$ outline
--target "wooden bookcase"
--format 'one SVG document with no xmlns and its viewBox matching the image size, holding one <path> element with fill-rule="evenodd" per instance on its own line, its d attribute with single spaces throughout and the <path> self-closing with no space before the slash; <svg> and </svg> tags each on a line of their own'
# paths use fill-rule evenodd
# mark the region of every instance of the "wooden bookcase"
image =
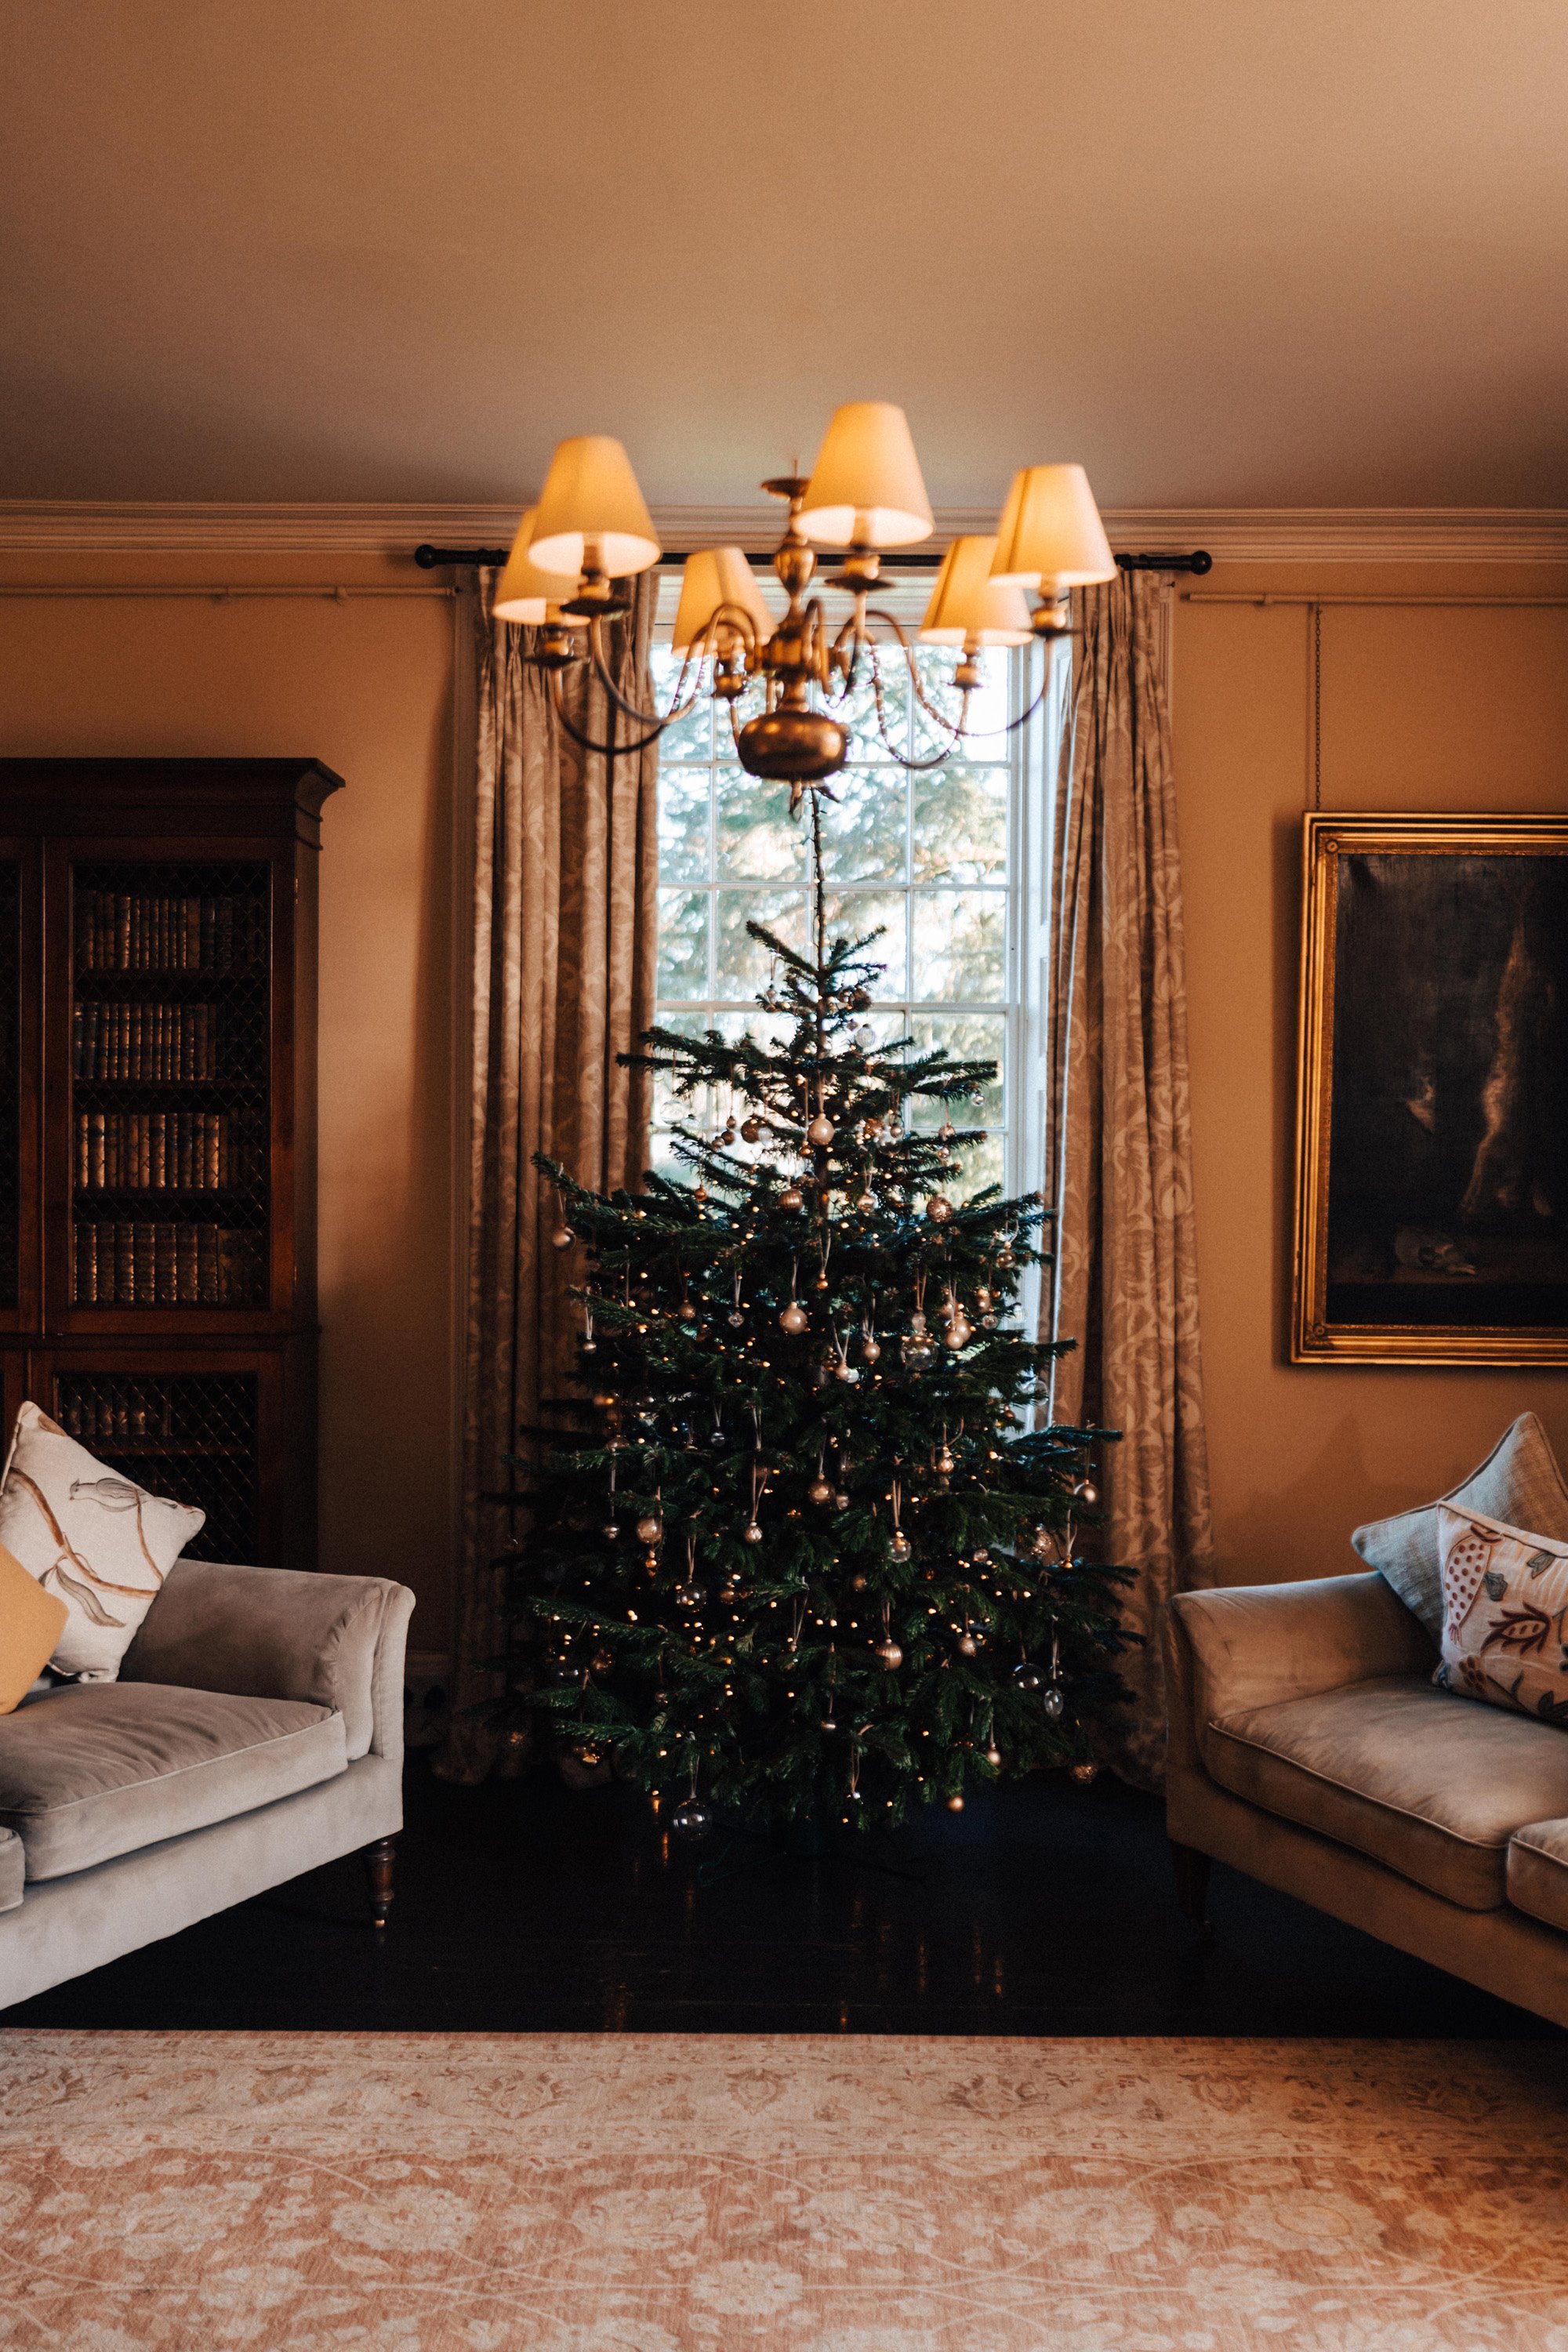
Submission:
<svg viewBox="0 0 1568 2352">
<path fill-rule="evenodd" d="M 209 1518 L 190 1556 L 311 1567 L 316 1549 L 316 1080 L 318 879 L 321 805 L 342 781 L 318 762 L 296 760 L 0 760 L 0 1374 L 7 1431 L 19 1402 L 30 1396 L 96 1454 L 146 1487 L 203 1507 Z"/>
</svg>

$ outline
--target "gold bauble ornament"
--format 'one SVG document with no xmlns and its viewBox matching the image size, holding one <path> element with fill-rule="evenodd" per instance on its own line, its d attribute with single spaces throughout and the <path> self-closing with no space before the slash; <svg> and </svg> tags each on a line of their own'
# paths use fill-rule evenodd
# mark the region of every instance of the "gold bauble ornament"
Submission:
<svg viewBox="0 0 1568 2352">
<path fill-rule="evenodd" d="M 902 1562 L 910 1559 L 912 1548 L 908 1538 L 901 1529 L 895 1529 L 889 1539 L 889 1555 L 896 1561 Z"/>
<path fill-rule="evenodd" d="M 984 1753 L 984 1760 L 994 1769 L 999 1769 L 1003 1761 L 1002 1753 L 993 1743 Z"/>
<path fill-rule="evenodd" d="M 1092 1762 L 1079 1762 L 1068 1767 L 1070 1780 L 1079 1784 L 1086 1786 L 1090 1784 L 1098 1778 L 1099 1766 Z"/>
<path fill-rule="evenodd" d="M 759 1523 L 752 1519 L 742 1528 L 742 1540 L 749 1545 L 759 1545 L 763 1539 L 763 1531 Z"/>
<path fill-rule="evenodd" d="M 952 1203 L 942 1194 L 939 1192 L 930 1196 L 925 1205 L 925 1214 L 931 1222 L 938 1223 L 950 1222 L 954 1213 Z"/>
<path fill-rule="evenodd" d="M 966 1346 L 973 1335 L 972 1326 L 962 1313 L 956 1313 L 947 1319 L 943 1334 L 945 1343 L 951 1350 L 958 1351 Z"/>
<path fill-rule="evenodd" d="M 637 1521 L 636 1532 L 639 1540 L 649 1546 L 656 1545 L 662 1540 L 663 1529 L 661 1517 L 654 1514 L 648 1514 Z"/>
<path fill-rule="evenodd" d="M 563 1251 L 572 1247 L 577 1238 L 575 1233 L 568 1226 L 563 1223 L 555 1228 L 551 1236 L 552 1246 L 558 1250 Z"/>
<path fill-rule="evenodd" d="M 750 1117 L 742 1124 L 740 1130 L 741 1138 L 749 1143 L 755 1143 L 760 1139 L 763 1132 L 760 1122 L 753 1117 Z"/>
<path fill-rule="evenodd" d="M 820 1507 L 833 1501 L 834 1489 L 825 1477 L 819 1476 L 812 1482 L 807 1490 L 808 1500 Z"/>
<path fill-rule="evenodd" d="M 957 1647 L 961 1654 L 972 1658 L 978 1654 L 980 1644 L 973 1633 L 966 1632 L 958 1639 Z"/>
<path fill-rule="evenodd" d="M 605 1647 L 600 1646 L 595 1650 L 590 1658 L 590 1669 L 596 1675 L 607 1675 L 614 1671 L 615 1662 L 613 1654 Z"/>
<path fill-rule="evenodd" d="M 804 1205 L 804 1195 L 796 1185 L 791 1184 L 781 1193 L 779 1204 L 782 1209 L 791 1212 L 798 1212 Z"/>
<path fill-rule="evenodd" d="M 934 1466 L 938 1475 L 943 1476 L 951 1476 L 956 1466 L 954 1458 L 948 1448 L 944 1447 L 937 1456 Z"/>
<path fill-rule="evenodd" d="M 788 1334 L 797 1335 L 809 1328 L 809 1318 L 805 1309 L 799 1305 L 797 1301 L 792 1299 L 780 1314 L 779 1320 L 782 1328 Z"/>
<path fill-rule="evenodd" d="M 889 1637 L 885 1639 L 876 1646 L 874 1654 L 879 1664 L 888 1671 L 896 1670 L 903 1662 L 902 1647 Z"/>
<path fill-rule="evenodd" d="M 962 1793 L 954 1793 L 946 1799 L 946 1805 L 949 1811 L 959 1812 L 964 1809 L 964 1799 Z"/>
<path fill-rule="evenodd" d="M 806 1130 L 807 1141 L 816 1148 L 825 1149 L 833 1142 L 836 1132 L 834 1124 L 824 1112 L 819 1112 L 812 1120 Z"/>
<path fill-rule="evenodd" d="M 868 1580 L 866 1574 L 862 1571 L 858 1571 L 852 1575 L 850 1581 L 851 1589 L 856 1591 L 862 1591 L 868 1589 Z"/>
</svg>

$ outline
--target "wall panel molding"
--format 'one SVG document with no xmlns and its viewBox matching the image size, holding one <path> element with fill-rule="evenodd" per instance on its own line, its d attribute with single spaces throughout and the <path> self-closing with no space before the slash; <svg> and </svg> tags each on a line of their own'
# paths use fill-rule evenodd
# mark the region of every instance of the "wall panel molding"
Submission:
<svg viewBox="0 0 1568 2352">
<path fill-rule="evenodd" d="M 510 539 L 520 509 L 498 503 L 368 503 L 145 502 L 0 500 L 0 554 L 396 555 L 425 541 L 444 545 L 498 544 Z M 1568 509 L 1302 509 L 1152 507 L 1106 509 L 1112 546 L 1124 550 L 1207 550 L 1220 562 L 1568 562 Z M 654 507 L 655 522 L 666 545 L 678 548 L 732 541 L 763 550 L 776 538 L 778 509 L 746 507 Z M 938 509 L 934 541 L 994 527 L 993 509 Z"/>
</svg>

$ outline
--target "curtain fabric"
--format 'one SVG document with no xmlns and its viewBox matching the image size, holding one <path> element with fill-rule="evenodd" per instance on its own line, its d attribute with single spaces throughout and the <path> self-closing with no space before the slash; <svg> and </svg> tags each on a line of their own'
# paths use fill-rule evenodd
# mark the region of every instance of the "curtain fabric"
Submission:
<svg viewBox="0 0 1568 2352">
<path fill-rule="evenodd" d="M 1169 717 L 1159 649 L 1168 584 L 1151 573 L 1131 573 L 1073 594 L 1074 666 L 1069 723 L 1063 740 L 1054 814 L 1047 1092 L 1047 1202 L 1058 1213 L 1046 1336 L 1078 1341 L 1054 1368 L 1051 1416 L 1061 1423 L 1094 1423 L 1123 1433 L 1100 1451 L 1104 1556 L 1138 1572 L 1123 1603 L 1124 1622 L 1143 1639 L 1125 1654 L 1121 1670 L 1135 1702 L 1111 1761 L 1128 1779 L 1154 1787 L 1163 1774 L 1165 1728 L 1158 1627 L 1167 1596 L 1211 1573 L 1212 1538 L 1203 1411 L 1192 1187 L 1184 951 Z"/>
<path fill-rule="evenodd" d="M 525 661 L 529 632 L 491 616 L 496 573 L 481 572 L 478 614 L 478 769 L 473 899 L 471 1103 L 462 1550 L 451 1730 L 439 1767 L 447 1778 L 475 1782 L 503 1760 L 500 1731 L 468 1711 L 500 1688 L 490 1662 L 505 1649 L 504 1570 L 495 1564 L 514 1533 L 512 1513 L 491 1497 L 510 1491 L 520 1429 L 549 1422 L 548 1400 L 572 1394 L 578 1314 L 569 1296 L 573 1256 L 551 1245 L 561 1215 L 553 1189 L 532 1164 L 541 1150 L 595 1191 L 641 1183 L 652 1095 L 649 1075 L 617 1064 L 653 1021 L 657 960 L 657 751 L 652 747 L 609 761 L 579 749 L 552 713 L 545 675 Z M 655 581 L 637 578 L 630 614 L 610 625 L 611 672 L 623 693 L 647 705 Z M 585 735 L 603 742 L 612 723 L 623 743 L 637 737 L 583 665 L 567 673 L 568 711 Z"/>
</svg>

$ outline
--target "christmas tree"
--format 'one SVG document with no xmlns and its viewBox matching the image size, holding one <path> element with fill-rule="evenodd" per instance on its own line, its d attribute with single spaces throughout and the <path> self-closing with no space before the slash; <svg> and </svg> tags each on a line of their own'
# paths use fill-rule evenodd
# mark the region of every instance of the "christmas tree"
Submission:
<svg viewBox="0 0 1568 2352">
<path fill-rule="evenodd" d="M 608 1760 L 655 1792 L 677 1831 L 699 1833 L 716 1814 L 896 1822 L 913 1798 L 961 1807 L 966 1785 L 1057 1765 L 1091 1778 L 1096 1730 L 1121 1701 L 1116 1591 L 1127 1572 L 1079 1556 L 1076 1535 L 1095 1510 L 1089 1450 L 1110 1433 L 1031 1425 L 1054 1349 L 1028 1339 L 1013 1318 L 1043 1214 L 1038 1196 L 950 1198 L 969 1136 L 945 1119 L 934 1137 L 910 1128 L 908 1105 L 973 1101 L 994 1068 L 877 1039 L 869 1025 L 872 940 L 827 940 L 818 854 L 814 952 L 805 956 L 755 924 L 779 975 L 759 1003 L 790 1023 L 783 1042 L 650 1030 L 636 1060 L 667 1074 L 679 1099 L 730 1101 L 721 1128 L 679 1127 L 674 1150 L 693 1181 L 648 1173 L 642 1193 L 598 1197 L 542 1160 L 561 1192 L 560 1250 L 584 1254 L 581 1377 L 593 1402 L 561 1406 L 577 1427 L 536 1433 L 525 1466 L 531 1527 L 516 1555 L 514 1706 L 544 1712 L 583 1763 Z"/>
</svg>

